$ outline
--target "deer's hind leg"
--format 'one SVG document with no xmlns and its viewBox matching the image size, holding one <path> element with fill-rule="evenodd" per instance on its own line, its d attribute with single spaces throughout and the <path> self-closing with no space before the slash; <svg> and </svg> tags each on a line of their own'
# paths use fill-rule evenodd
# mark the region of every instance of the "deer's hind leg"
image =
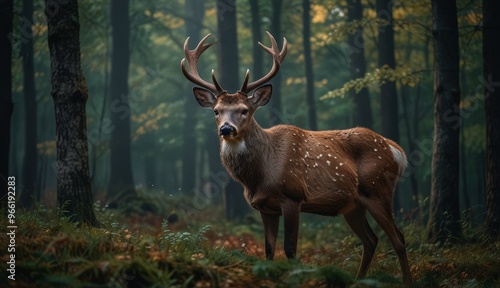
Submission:
<svg viewBox="0 0 500 288">
<path fill-rule="evenodd" d="M 353 231 L 360 239 L 362 243 L 363 247 L 362 258 L 357 274 L 356 278 L 364 278 L 372 259 L 378 242 L 378 238 L 373 231 L 370 226 L 367 220 L 366 215 L 366 208 L 359 205 L 347 213 L 344 214 L 344 217 L 347 223 Z"/>
<path fill-rule="evenodd" d="M 402 272 L 404 282 L 409 283 L 412 281 L 407 256 L 404 237 L 402 233 L 396 225 L 394 219 L 392 212 L 392 206 L 390 200 L 392 198 L 387 198 L 371 199 L 361 196 L 360 200 L 373 217 L 379 226 L 381 227 L 388 237 L 398 257 Z"/>
</svg>

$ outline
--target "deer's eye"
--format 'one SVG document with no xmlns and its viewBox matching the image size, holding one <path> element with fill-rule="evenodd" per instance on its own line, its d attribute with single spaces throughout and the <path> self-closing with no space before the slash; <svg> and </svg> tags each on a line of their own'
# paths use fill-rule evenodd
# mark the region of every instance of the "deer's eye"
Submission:
<svg viewBox="0 0 500 288">
<path fill-rule="evenodd" d="M 215 116 L 218 116 L 219 115 L 219 111 L 215 109 L 213 111 Z"/>
<path fill-rule="evenodd" d="M 248 109 L 244 109 L 241 113 L 241 114 L 246 116 L 248 113 L 249 112 Z"/>
</svg>

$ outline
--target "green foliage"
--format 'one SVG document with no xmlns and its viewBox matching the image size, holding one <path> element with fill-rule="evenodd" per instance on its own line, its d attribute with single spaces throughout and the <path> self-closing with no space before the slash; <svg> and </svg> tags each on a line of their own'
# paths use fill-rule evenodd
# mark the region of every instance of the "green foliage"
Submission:
<svg viewBox="0 0 500 288">
<path fill-rule="evenodd" d="M 406 67 L 400 67 L 393 69 L 385 65 L 379 69 L 377 69 L 372 73 L 365 73 L 365 77 L 351 80 L 345 83 L 342 88 L 333 90 L 320 97 L 320 100 L 337 97 L 344 97 L 345 94 L 352 90 L 354 90 L 356 94 L 363 89 L 375 84 L 381 85 L 387 82 L 397 82 L 413 87 L 417 85 L 419 81 L 419 77 L 418 72 L 413 71 L 412 68 Z"/>
<path fill-rule="evenodd" d="M 353 282 L 352 277 L 344 271 L 336 267 L 332 266 L 324 266 L 317 269 L 316 274 L 317 278 L 324 279 L 326 287 L 346 287 Z"/>
<path fill-rule="evenodd" d="M 303 233 L 299 234 L 299 261 L 287 261 L 283 254 L 281 243 L 278 244 L 276 260 L 272 262 L 264 260 L 264 255 L 249 246 L 263 246 L 262 231 L 246 230 L 230 223 L 218 223 L 216 219 L 206 218 L 213 226 L 204 225 L 196 229 L 180 229 L 164 220 L 157 228 L 157 232 L 132 230 L 134 218 L 124 218 L 125 214 L 97 206 L 99 218 L 108 228 L 99 229 L 79 226 L 40 205 L 29 211 L 18 211 L 16 220 L 19 228 L 16 240 L 16 283 L 23 286 L 127 287 L 302 287 L 401 287 L 400 267 L 391 246 L 378 228 L 373 230 L 379 235 L 379 244 L 366 279 L 352 280 L 360 260 L 361 247 L 359 241 L 345 225 L 328 218 L 311 223 L 309 217 L 304 217 Z M 500 264 L 500 242 L 482 242 L 479 231 L 471 230 L 466 233 L 467 237 L 463 244 L 445 247 L 427 244 L 422 236 L 425 227 L 415 222 L 404 222 L 399 224 L 405 235 L 412 274 L 417 287 L 493 287 L 500 284 L 500 272 L 497 268 Z M 0 246 L 7 247 L 6 237 L 1 237 Z M 4 277 L 0 281 L 0 285 L 5 286 L 8 280 Z M 245 239 L 246 247 L 240 245 L 241 239 Z M 5 218 L 0 220 L 0 225 L 6 225 Z M 234 246 L 229 244 L 233 239 L 237 242 Z M 474 229 L 466 225 L 464 229 Z"/>
<path fill-rule="evenodd" d="M 169 251 L 171 250 L 182 254 L 182 252 L 193 253 L 199 253 L 203 251 L 203 243 L 207 240 L 204 235 L 210 228 L 210 224 L 203 227 L 198 231 L 193 233 L 189 232 L 171 232 L 168 228 L 168 221 L 164 220 L 162 223 L 162 234 L 160 237 L 160 249 L 163 250 Z"/>
<path fill-rule="evenodd" d="M 286 262 L 276 261 L 275 262 L 271 261 L 260 261 L 253 265 L 252 270 L 255 275 L 260 278 L 267 279 L 274 279 L 276 280 L 281 278 L 285 272 L 289 270 L 290 266 Z"/>
</svg>

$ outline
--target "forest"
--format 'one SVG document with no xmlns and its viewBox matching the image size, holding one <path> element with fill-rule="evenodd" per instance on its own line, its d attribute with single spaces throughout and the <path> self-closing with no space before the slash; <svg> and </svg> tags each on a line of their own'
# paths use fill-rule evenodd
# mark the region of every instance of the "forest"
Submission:
<svg viewBox="0 0 500 288">
<path fill-rule="evenodd" d="M 500 287 L 500 126 L 500 18 L 499 0 L 212 0 L 133 1 L 125 0 L 0 0 L 0 202 L 2 234 L 0 238 L 1 287 L 22 287 Z M 232 92 L 253 105 L 241 112 L 241 119 L 254 118 L 262 130 L 284 124 L 312 131 L 334 130 L 342 136 L 327 142 L 326 132 L 299 132 L 326 138 L 315 145 L 355 151 L 341 162 L 354 168 L 351 193 L 358 199 L 353 203 L 322 190 L 320 202 L 334 201 L 339 217 L 322 212 L 327 204 L 294 218 L 288 208 L 303 200 L 287 192 L 298 187 L 313 191 L 315 183 L 338 181 L 327 173 L 306 176 L 309 166 L 284 173 L 281 162 L 306 162 L 310 152 L 295 159 L 290 153 L 266 154 L 297 143 L 270 142 L 244 166 L 241 153 L 235 156 L 235 170 L 231 170 L 224 157 L 231 157 L 225 141 L 237 133 L 218 122 L 229 109 L 218 106 Z M 375 151 L 387 140 L 395 161 L 372 159 L 353 146 L 359 130 L 336 131 L 362 126 L 382 135 L 363 147 Z M 286 188 L 263 192 L 280 200 L 277 218 L 270 200 L 261 205 L 251 201 L 253 187 L 271 187 L 277 172 L 293 184 L 277 183 Z M 386 174 L 386 182 L 367 181 L 362 174 L 378 172 Z M 259 175 L 247 184 L 239 175 Z M 304 150 L 317 151 L 313 143 L 305 143 Z M 272 98 L 264 99 L 272 84 Z M 397 168 L 376 168 L 378 163 Z"/>
</svg>

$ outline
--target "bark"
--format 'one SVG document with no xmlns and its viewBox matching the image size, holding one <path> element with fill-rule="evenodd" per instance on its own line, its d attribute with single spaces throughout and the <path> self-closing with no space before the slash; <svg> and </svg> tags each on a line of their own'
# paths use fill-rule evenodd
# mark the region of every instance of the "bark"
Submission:
<svg viewBox="0 0 500 288">
<path fill-rule="evenodd" d="M 130 119 L 131 111 L 129 103 L 128 78 L 130 52 L 129 49 L 129 35 L 130 31 L 129 22 L 129 0 L 112 0 L 111 7 L 112 45 L 111 65 L 110 90 L 111 118 L 114 128 L 111 132 L 110 139 L 110 176 L 108 188 L 108 198 L 116 196 L 119 192 L 130 189 L 134 189 L 134 184 L 131 163 L 131 134 Z"/>
<path fill-rule="evenodd" d="M 431 193 L 428 237 L 430 241 L 444 243 L 449 241 L 454 242 L 461 238 L 461 231 L 459 205 L 459 135 L 460 121 L 459 110 L 460 98 L 459 75 L 459 52 L 456 2 L 451 0 L 432 0 L 434 56 L 434 130 L 433 153 L 431 177 Z"/>
<path fill-rule="evenodd" d="M 393 20 L 392 9 L 392 0 L 377 0 L 376 3 L 377 17 L 388 22 L 385 24 L 379 25 L 378 30 L 379 34 L 378 45 L 379 67 L 386 65 L 391 68 L 395 69 L 394 40 Z M 380 85 L 381 127 L 381 134 L 399 143 L 399 129 L 398 106 L 396 83 L 393 81 L 386 81 Z M 399 195 L 396 190 L 394 194 L 393 209 L 397 214 L 400 210 Z"/>
<path fill-rule="evenodd" d="M 312 59 L 311 47 L 311 43 L 310 39 L 311 37 L 310 24 L 311 23 L 310 16 L 310 0 L 303 0 L 303 16 L 302 20 L 303 24 L 303 32 L 304 54 L 305 67 L 306 85 L 306 93 L 308 109 L 309 128 L 312 130 L 316 130 L 318 129 L 316 112 L 314 92 L 314 77 Z"/>
<path fill-rule="evenodd" d="M 389 0 L 377 0 L 376 3 L 377 17 L 388 22 L 386 24 L 379 25 L 378 30 L 379 34 L 378 45 L 379 67 L 386 65 L 391 68 L 395 68 L 394 40 L 393 21 L 391 1 Z M 397 142 L 399 141 L 399 131 L 398 104 L 396 83 L 392 81 L 388 81 L 380 85 L 381 95 L 381 125 L 382 135 L 383 135 Z"/>
<path fill-rule="evenodd" d="M 33 18 L 33 0 L 24 0 L 22 10 L 23 22 L 23 39 L 21 47 L 24 79 L 23 85 L 24 93 L 25 115 L 25 139 L 23 165 L 22 179 L 23 187 L 20 199 L 20 205 L 28 209 L 32 206 L 37 194 L 37 150 L 36 146 L 37 142 L 37 109 L 35 84 L 33 50 L 33 34 L 32 30 Z"/>
<path fill-rule="evenodd" d="M 279 124 L 284 123 L 282 108 L 281 94 L 281 74 L 283 73 L 283 69 L 281 69 L 281 72 L 276 75 L 271 81 L 273 88 L 273 92 L 272 97 L 269 104 L 271 106 L 269 124 L 272 126 Z M 283 0 L 271 0 L 272 8 L 272 14 L 270 31 L 271 33 L 278 43 L 280 46 L 282 42 L 281 19 L 281 15 L 282 7 Z"/>
<path fill-rule="evenodd" d="M 0 209 L 2 210 L 7 207 L 7 178 L 13 175 L 9 175 L 9 168 L 10 136 L 10 126 L 13 109 L 12 96 L 12 74 L 11 70 L 12 52 L 13 26 L 13 0 L 0 1 L 0 134 L 2 138 L 0 142 Z"/>
<path fill-rule="evenodd" d="M 234 93 L 239 89 L 243 79 L 239 79 L 239 66 L 238 55 L 237 36 L 236 29 L 237 25 L 236 16 L 236 2 L 227 0 L 217 0 L 218 22 L 219 54 L 219 61 L 217 77 L 222 87 L 230 93 Z M 235 181 L 231 179 L 225 188 L 224 194 L 225 198 L 225 206 L 226 218 L 229 220 L 242 220 L 250 209 L 243 195 L 243 189 L 241 185 Z M 223 167 L 217 171 L 223 171 Z"/>
<path fill-rule="evenodd" d="M 48 27 L 48 41 L 50 53 L 52 93 L 55 109 L 57 141 L 57 190 L 58 204 L 63 215 L 73 221 L 94 226 L 100 226 L 94 213 L 91 187 L 88 164 L 88 152 L 86 118 L 86 104 L 88 96 L 87 88 L 81 68 L 80 55 L 78 4 L 76 0 L 69 0 L 63 3 L 56 0 L 46 0 L 46 12 Z"/>
<path fill-rule="evenodd" d="M 254 79 L 258 79 L 264 76 L 263 67 L 263 54 L 264 52 L 258 44 L 257 46 L 258 41 L 262 42 L 261 22 L 260 13 L 259 0 L 249 0 L 249 4 L 251 9 L 251 19 L 252 41 L 253 45 L 252 46 L 253 72 L 252 70 L 251 77 L 252 75 Z"/>
<path fill-rule="evenodd" d="M 355 33 L 348 35 L 349 55 L 350 71 L 351 79 L 356 79 L 364 77 L 366 73 L 366 63 L 364 47 L 363 28 L 358 26 Z M 357 126 L 365 127 L 373 130 L 373 116 L 369 92 L 367 87 L 365 87 L 356 93 L 356 91 L 351 89 L 349 93 L 353 100 L 355 105 L 354 124 Z M 347 0 L 348 12 L 347 16 L 349 22 L 362 20 L 363 9 L 361 0 Z"/>
<path fill-rule="evenodd" d="M 196 113 L 198 106 L 194 97 L 192 97 L 192 86 L 188 82 L 185 86 L 185 94 L 190 96 L 186 97 L 184 109 L 184 119 L 183 128 L 184 126 L 182 153 L 182 184 L 181 188 L 184 194 L 193 192 L 196 187 L 196 172 L 195 165 L 197 148 L 196 147 L 196 130 L 194 128 L 197 122 Z M 188 19 L 195 19 L 195 21 L 187 21 L 186 26 L 187 34 L 190 38 L 191 43 L 198 43 L 200 39 L 200 35 L 204 13 L 204 2 L 201 0 L 188 0 L 185 4 L 185 11 Z"/>
<path fill-rule="evenodd" d="M 486 229 L 491 239 L 500 239 L 500 152 L 497 146 L 500 141 L 500 115 L 497 108 L 500 107 L 500 56 L 498 52 L 500 48 L 500 38 L 498 38 L 500 31 L 500 1 L 484 0 L 483 5 L 484 24 L 483 31 L 483 45 L 484 81 L 485 85 L 484 89 L 486 120 L 486 150 L 485 154 L 486 166 L 486 190 L 487 200 Z"/>
</svg>

